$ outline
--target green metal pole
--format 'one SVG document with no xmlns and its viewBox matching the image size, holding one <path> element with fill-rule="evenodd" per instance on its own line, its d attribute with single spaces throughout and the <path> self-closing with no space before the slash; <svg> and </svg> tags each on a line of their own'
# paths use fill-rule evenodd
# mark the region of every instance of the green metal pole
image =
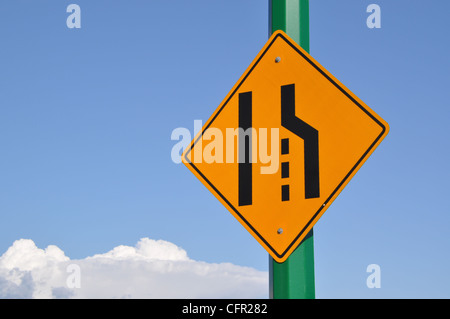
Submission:
<svg viewBox="0 0 450 319">
<path fill-rule="evenodd" d="M 269 256 L 269 292 L 270 298 L 277 299 L 315 299 L 314 264 L 313 229 L 305 238 L 284 263 L 278 263 Z M 281 30 L 285 32 L 304 49 L 309 53 L 309 0 L 269 0 L 269 36 L 277 30 Z"/>
</svg>

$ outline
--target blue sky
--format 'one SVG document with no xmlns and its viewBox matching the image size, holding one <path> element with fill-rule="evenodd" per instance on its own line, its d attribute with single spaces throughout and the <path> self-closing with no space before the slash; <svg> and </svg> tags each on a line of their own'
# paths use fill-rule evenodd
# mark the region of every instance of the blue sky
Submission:
<svg viewBox="0 0 450 319">
<path fill-rule="evenodd" d="M 182 247 L 192 259 L 213 263 L 227 262 L 264 271 L 268 270 L 268 254 L 257 242 L 183 165 L 173 164 L 170 155 L 175 142 L 170 139 L 172 130 L 178 127 L 193 129 L 194 119 L 206 121 L 266 42 L 268 35 L 268 1 L 255 0 L 93 1 L 14 1 L 0 1 L 0 215 L 0 253 L 6 251 L 14 241 L 23 238 L 32 239 L 38 247 L 56 245 L 72 258 L 77 259 L 108 251 L 119 245 L 133 245 L 141 238 L 163 239 Z M 312 56 L 390 124 L 390 133 L 314 228 L 316 291 L 317 298 L 449 298 L 450 204 L 446 201 L 450 176 L 449 107 L 449 51 L 447 18 L 450 7 L 448 1 L 316 0 L 310 3 L 310 43 Z M 373 2 L 381 6 L 382 29 L 368 29 L 366 7 Z M 366 284 L 368 264 L 380 264 L 382 285 L 380 289 L 368 289 Z M 68 29 L 66 8 L 71 2 L 81 6 L 81 29 Z"/>
</svg>

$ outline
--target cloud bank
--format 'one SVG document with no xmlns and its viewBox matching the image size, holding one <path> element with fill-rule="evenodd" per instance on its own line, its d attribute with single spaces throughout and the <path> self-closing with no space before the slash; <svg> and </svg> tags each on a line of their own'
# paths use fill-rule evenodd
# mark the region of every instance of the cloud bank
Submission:
<svg viewBox="0 0 450 319">
<path fill-rule="evenodd" d="M 121 245 L 108 252 L 77 260 L 72 260 L 57 246 L 51 245 L 44 249 L 38 248 L 31 239 L 20 239 L 15 241 L 0 258 L 0 298 L 170 298 L 266 298 L 268 287 L 268 273 L 228 263 L 218 264 L 192 260 L 188 256 L 186 251 L 174 244 L 166 241 L 143 238 L 134 247 Z"/>
</svg>

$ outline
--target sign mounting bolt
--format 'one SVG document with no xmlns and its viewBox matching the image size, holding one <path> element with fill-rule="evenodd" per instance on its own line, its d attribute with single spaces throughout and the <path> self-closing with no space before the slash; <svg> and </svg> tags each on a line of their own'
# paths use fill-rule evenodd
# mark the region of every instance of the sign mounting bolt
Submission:
<svg viewBox="0 0 450 319">
<path fill-rule="evenodd" d="M 281 228 L 280 227 L 277 231 L 278 234 L 282 234 L 283 233 L 283 229 Z"/>
<path fill-rule="evenodd" d="M 280 57 L 276 57 L 275 62 L 278 63 L 282 60 L 281 59 Z"/>
</svg>

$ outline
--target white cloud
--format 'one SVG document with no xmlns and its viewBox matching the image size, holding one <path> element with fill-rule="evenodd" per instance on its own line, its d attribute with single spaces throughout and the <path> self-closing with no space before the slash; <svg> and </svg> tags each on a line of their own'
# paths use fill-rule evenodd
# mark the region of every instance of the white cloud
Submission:
<svg viewBox="0 0 450 319">
<path fill-rule="evenodd" d="M 268 289 L 268 273 L 249 268 L 226 263 L 215 264 L 192 260 L 183 249 L 167 241 L 142 238 L 134 247 L 121 245 L 108 252 L 77 260 L 70 260 L 59 247 L 51 245 L 44 249 L 39 249 L 31 239 L 18 239 L 0 258 L 0 298 L 266 298 Z M 71 280 L 78 276 L 79 289 Z M 79 269 L 79 274 L 72 269 Z M 79 267 L 69 267 L 75 264 Z"/>
</svg>

